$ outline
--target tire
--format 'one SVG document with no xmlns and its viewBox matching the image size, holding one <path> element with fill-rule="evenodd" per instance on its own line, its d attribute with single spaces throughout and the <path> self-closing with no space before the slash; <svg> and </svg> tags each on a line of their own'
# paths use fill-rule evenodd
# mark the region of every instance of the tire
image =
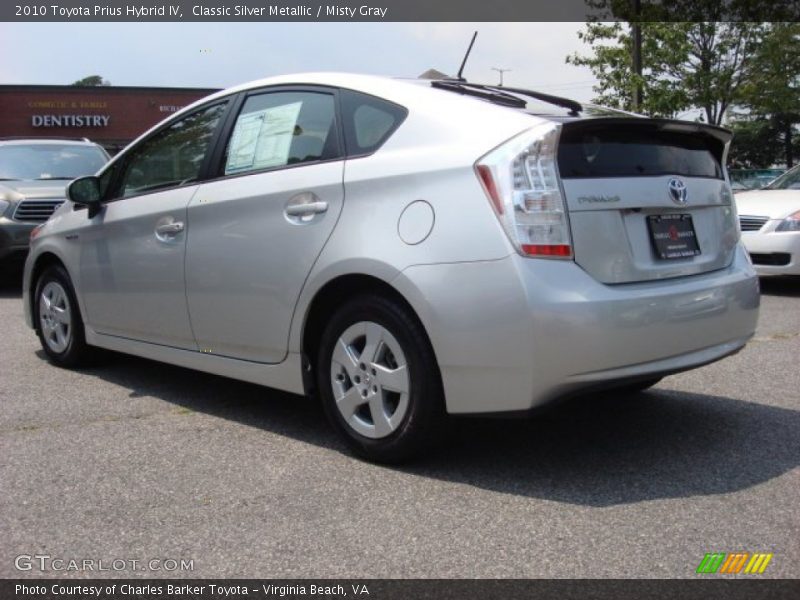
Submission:
<svg viewBox="0 0 800 600">
<path fill-rule="evenodd" d="M 93 349 L 86 344 L 84 327 L 77 301 L 69 276 L 62 266 L 51 266 L 44 271 L 36 282 L 33 312 L 37 334 L 43 349 L 50 362 L 60 367 L 74 368 L 89 365 L 94 355 Z"/>
<path fill-rule="evenodd" d="M 432 347 L 421 325 L 407 308 L 395 300 L 379 295 L 370 294 L 357 297 L 340 307 L 331 318 L 323 332 L 316 365 L 317 386 L 327 418 L 355 453 L 369 460 L 384 463 L 397 463 L 418 457 L 442 442 L 446 421 L 441 377 Z"/>
<path fill-rule="evenodd" d="M 658 384 L 663 378 L 660 377 L 653 378 L 632 383 L 617 387 L 614 391 L 625 394 L 631 394 L 644 391 Z"/>
</svg>

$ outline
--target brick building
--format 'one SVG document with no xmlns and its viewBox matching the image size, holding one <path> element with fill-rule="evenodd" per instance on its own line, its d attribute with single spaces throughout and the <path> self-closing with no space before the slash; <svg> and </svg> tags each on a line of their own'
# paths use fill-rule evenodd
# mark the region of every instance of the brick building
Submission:
<svg viewBox="0 0 800 600">
<path fill-rule="evenodd" d="M 52 137 L 87 138 L 100 144 L 113 154 L 153 125 L 185 106 L 216 91 L 215 89 L 100 86 L 92 87 L 38 85 L 0 85 L 0 137 Z"/>
</svg>

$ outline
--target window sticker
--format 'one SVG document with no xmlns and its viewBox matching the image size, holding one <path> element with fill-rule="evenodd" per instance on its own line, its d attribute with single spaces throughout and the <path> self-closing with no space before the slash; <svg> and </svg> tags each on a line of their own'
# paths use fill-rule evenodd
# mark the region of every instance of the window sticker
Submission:
<svg viewBox="0 0 800 600">
<path fill-rule="evenodd" d="M 225 173 L 230 174 L 245 171 L 263 169 L 287 164 L 292 139 L 297 129 L 297 121 L 302 105 L 301 101 L 241 115 L 237 121 L 231 140 L 226 164 Z"/>
</svg>

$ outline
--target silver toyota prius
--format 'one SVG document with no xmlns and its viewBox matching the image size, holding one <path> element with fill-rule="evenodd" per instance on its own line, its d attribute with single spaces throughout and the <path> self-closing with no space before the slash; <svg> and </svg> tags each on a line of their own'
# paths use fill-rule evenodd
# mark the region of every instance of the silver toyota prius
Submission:
<svg viewBox="0 0 800 600">
<path fill-rule="evenodd" d="M 105 348 L 294 392 L 319 396 L 330 421 L 355 452 L 375 461 L 392 462 L 418 455 L 442 439 L 447 415 L 524 413 L 556 399 L 606 388 L 643 390 L 666 375 L 704 365 L 739 351 L 754 333 L 760 300 L 756 274 L 742 246 L 725 161 L 731 135 L 727 130 L 702 124 L 640 117 L 523 89 L 474 84 L 460 79 L 414 81 L 345 74 L 307 74 L 271 78 L 228 89 L 193 104 L 142 135 L 97 174 L 71 182 L 66 203 L 34 231 L 24 277 L 24 313 L 52 363 L 77 368 Z"/>
</svg>

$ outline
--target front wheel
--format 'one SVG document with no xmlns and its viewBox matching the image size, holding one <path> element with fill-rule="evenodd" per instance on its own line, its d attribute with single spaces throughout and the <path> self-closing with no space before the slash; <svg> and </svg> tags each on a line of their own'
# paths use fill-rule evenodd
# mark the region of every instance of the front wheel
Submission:
<svg viewBox="0 0 800 600">
<path fill-rule="evenodd" d="M 76 367 L 86 365 L 90 360 L 92 351 L 85 341 L 83 324 L 75 295 L 69 276 L 62 266 L 52 266 L 45 270 L 37 282 L 34 303 L 34 317 L 36 321 L 36 331 L 44 351 L 51 362 L 63 367 Z"/>
<path fill-rule="evenodd" d="M 355 452 L 364 457 L 378 462 L 395 463 L 418 456 L 441 441 L 445 415 L 441 379 L 433 351 L 422 327 L 406 307 L 393 299 L 375 295 L 366 295 L 348 302 L 334 314 L 323 333 L 317 361 L 317 381 L 326 414 L 329 420 Z"/>
</svg>

